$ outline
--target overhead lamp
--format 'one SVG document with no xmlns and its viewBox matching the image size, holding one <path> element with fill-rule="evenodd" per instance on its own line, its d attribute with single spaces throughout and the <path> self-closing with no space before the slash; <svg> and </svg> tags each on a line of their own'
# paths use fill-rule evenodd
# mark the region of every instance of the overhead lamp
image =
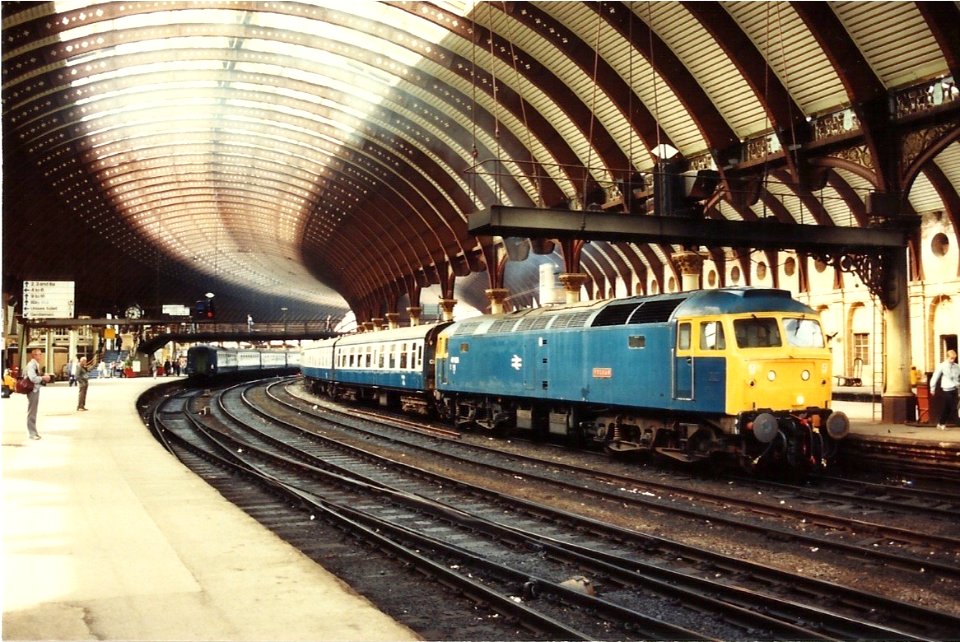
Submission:
<svg viewBox="0 0 960 642">
<path fill-rule="evenodd" d="M 678 154 L 679 150 L 666 143 L 661 143 L 651 150 L 651 153 L 659 159 L 663 160 L 667 160 L 672 158 Z"/>
</svg>

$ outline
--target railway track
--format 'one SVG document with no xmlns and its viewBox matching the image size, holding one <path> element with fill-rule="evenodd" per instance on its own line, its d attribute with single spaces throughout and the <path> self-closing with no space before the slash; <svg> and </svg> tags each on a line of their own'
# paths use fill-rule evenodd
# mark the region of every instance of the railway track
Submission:
<svg viewBox="0 0 960 642">
<path fill-rule="evenodd" d="M 695 637 L 731 639 L 763 637 L 845 638 L 862 637 L 935 638 L 960 623 L 952 616 L 748 563 L 547 508 L 396 463 L 352 447 L 333 443 L 255 414 L 248 408 L 222 415 L 211 406 L 211 416 L 203 418 L 212 439 L 233 458 L 242 450 L 247 467 L 293 488 L 341 518 L 364 526 L 410 549 L 433 551 L 432 564 L 463 572 L 514 603 L 536 608 L 543 619 L 530 629 L 541 632 L 564 617 L 575 622 L 552 632 L 563 637 Z M 192 410 L 186 405 L 157 414 L 166 431 L 190 433 L 187 423 Z M 811 601 L 843 605 L 831 610 L 810 608 Z M 673 623 L 701 623 L 705 620 L 713 623 L 707 631 Z M 225 404 L 234 410 L 239 391 L 227 394 Z M 670 613 L 669 619 L 641 617 L 644 613 Z M 591 596 L 576 577 L 588 574 Z M 889 622 L 873 622 L 876 613 L 888 614 Z M 290 467 L 300 467 L 292 480 L 286 478 Z"/>
<path fill-rule="evenodd" d="M 660 481 L 646 477 L 608 473 L 605 466 L 566 463 L 515 453 L 505 454 L 499 445 L 492 447 L 458 442 L 446 444 L 442 454 L 456 459 L 456 466 L 481 465 L 505 475 L 521 476 L 528 483 L 538 480 L 548 485 L 561 486 L 585 499 L 681 516 L 699 522 L 751 531 L 783 541 L 795 541 L 816 549 L 831 550 L 878 564 L 960 579 L 960 541 L 956 519 L 948 513 L 944 516 L 942 496 L 922 504 L 916 496 L 899 501 L 892 497 L 887 500 L 884 511 L 894 507 L 901 513 L 901 523 L 914 524 L 922 517 L 923 531 L 862 519 L 863 514 L 877 512 L 877 498 L 864 498 L 854 483 L 848 492 L 826 492 L 831 498 L 828 504 L 811 507 L 817 491 L 785 485 L 769 485 L 775 492 L 755 493 L 753 483 L 736 495 L 730 487 L 707 491 L 694 483 L 680 483 L 675 477 Z M 387 437 L 377 428 L 372 428 L 354 420 L 355 412 L 352 408 L 341 420 L 352 429 L 365 432 L 371 438 L 392 439 L 408 448 L 440 455 L 434 441 L 399 433 Z M 291 397 L 284 401 L 273 395 L 273 399 L 298 412 L 305 412 L 302 403 Z M 942 517 L 941 534 L 929 526 L 938 515 Z M 328 422 L 332 417 L 328 408 L 321 416 Z"/>
<path fill-rule="evenodd" d="M 853 462 L 845 468 L 855 471 L 865 470 L 905 476 L 915 479 L 954 485 L 960 482 L 960 449 L 954 444 L 942 444 L 938 447 L 932 447 L 926 444 L 921 445 L 905 440 L 876 441 L 861 439 L 854 435 L 843 441 L 841 451 L 847 460 Z"/>
</svg>

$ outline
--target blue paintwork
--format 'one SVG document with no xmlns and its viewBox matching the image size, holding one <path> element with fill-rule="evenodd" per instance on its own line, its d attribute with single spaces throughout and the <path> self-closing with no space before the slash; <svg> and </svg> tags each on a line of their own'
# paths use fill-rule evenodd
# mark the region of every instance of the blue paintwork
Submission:
<svg viewBox="0 0 960 642">
<path fill-rule="evenodd" d="M 696 400 L 674 399 L 670 363 L 673 340 L 672 323 L 646 325 L 614 326 L 589 329 L 537 330 L 455 337 L 450 341 L 449 358 L 439 364 L 445 371 L 438 372 L 437 388 L 444 391 L 508 396 L 539 400 L 557 400 L 636 407 L 663 408 L 693 412 L 722 412 L 724 407 L 725 372 L 723 359 L 698 359 L 696 365 Z M 629 337 L 641 334 L 645 337 L 646 348 L 629 349 Z M 469 344 L 468 352 L 460 351 L 463 344 Z"/>
<path fill-rule="evenodd" d="M 785 290 L 760 288 L 726 288 L 726 289 L 694 291 L 674 312 L 673 317 L 708 316 L 722 314 L 741 314 L 753 312 L 776 311 L 817 314 L 812 308 L 792 298 L 789 292 Z"/>
<path fill-rule="evenodd" d="M 773 311 L 816 314 L 811 308 L 793 299 L 788 291 L 757 288 L 731 288 L 584 303 L 570 308 L 526 310 L 462 322 L 434 329 L 449 337 L 447 358 L 437 360 L 436 387 L 443 392 L 512 397 L 543 401 L 552 400 L 712 414 L 724 414 L 727 380 L 725 358 L 697 356 L 692 363 L 685 357 L 674 357 L 676 318 Z M 428 384 L 426 363 L 422 371 L 388 371 L 378 368 L 316 369 L 306 364 L 309 352 L 304 350 L 302 370 L 306 377 L 381 388 L 419 390 Z M 338 346 L 389 342 L 399 337 L 426 336 L 427 331 L 407 328 L 338 338 L 331 341 Z M 616 317 L 615 308 L 628 311 L 643 302 L 647 309 L 667 310 L 656 321 L 626 323 L 628 316 L 597 327 L 591 325 L 606 314 Z M 581 316 L 579 323 L 563 328 L 556 320 L 546 328 L 548 318 L 573 312 Z M 455 334 L 459 328 L 477 328 L 465 334 Z M 643 336 L 642 347 L 638 347 L 637 336 Z"/>
</svg>

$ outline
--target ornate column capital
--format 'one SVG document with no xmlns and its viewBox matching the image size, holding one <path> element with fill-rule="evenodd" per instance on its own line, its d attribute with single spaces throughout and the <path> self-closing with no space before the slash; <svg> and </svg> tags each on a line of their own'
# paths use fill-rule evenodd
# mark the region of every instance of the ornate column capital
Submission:
<svg viewBox="0 0 960 642">
<path fill-rule="evenodd" d="M 491 314 L 502 314 L 504 311 L 504 301 L 509 295 L 509 290 L 505 288 L 493 288 L 491 289 L 486 289 L 485 294 L 490 304 Z"/>
<path fill-rule="evenodd" d="M 580 289 L 589 278 L 587 274 L 579 273 L 561 273 L 558 278 L 565 290 L 566 303 L 575 303 L 580 301 Z"/>
<path fill-rule="evenodd" d="M 445 321 L 449 321 L 453 320 L 453 311 L 457 301 L 456 299 L 440 299 L 439 304 L 442 315 L 442 319 Z"/>
<path fill-rule="evenodd" d="M 418 306 L 413 306 L 406 308 L 406 310 L 409 316 L 410 322 L 411 327 L 420 325 L 420 323 L 422 312 L 422 307 Z"/>
</svg>

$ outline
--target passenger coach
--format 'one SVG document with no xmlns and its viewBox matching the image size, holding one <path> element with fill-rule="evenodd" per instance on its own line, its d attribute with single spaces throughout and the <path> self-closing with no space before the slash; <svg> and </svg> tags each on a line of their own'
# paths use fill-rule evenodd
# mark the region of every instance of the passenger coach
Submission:
<svg viewBox="0 0 960 642">
<path fill-rule="evenodd" d="M 313 381 L 315 390 L 336 399 L 363 400 L 375 400 L 382 405 L 398 406 L 408 410 L 427 411 L 428 394 L 434 387 L 434 357 L 437 335 L 448 323 L 433 325 L 425 325 L 344 336 L 317 342 L 303 351 L 301 358 L 301 371 L 306 378 Z"/>
</svg>

